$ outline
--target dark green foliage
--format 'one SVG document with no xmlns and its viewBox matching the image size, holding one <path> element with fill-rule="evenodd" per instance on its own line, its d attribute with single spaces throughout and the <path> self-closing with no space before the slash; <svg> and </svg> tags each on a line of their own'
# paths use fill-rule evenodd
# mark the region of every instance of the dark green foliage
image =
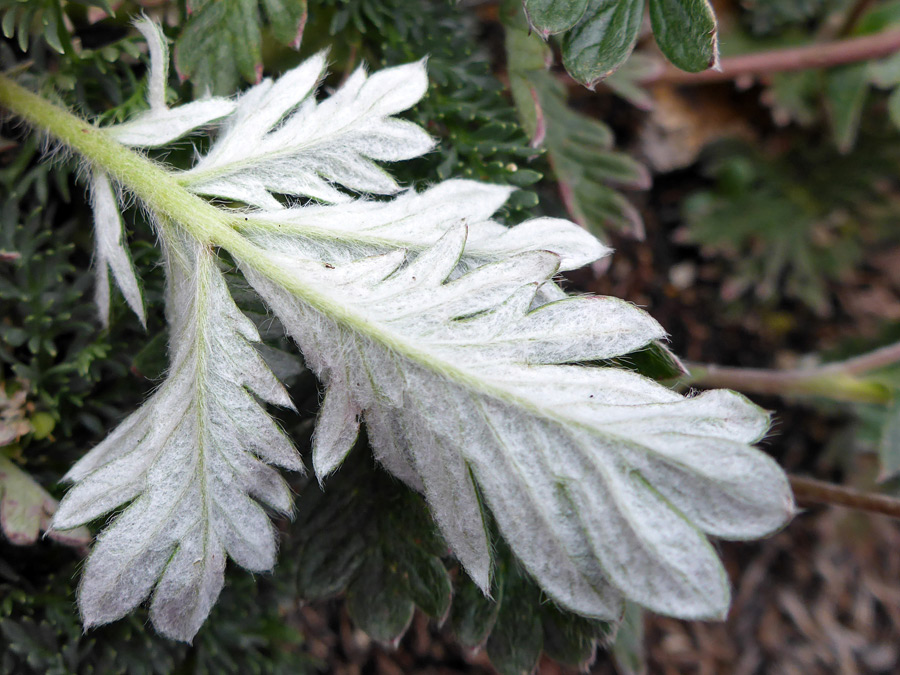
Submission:
<svg viewBox="0 0 900 675">
<path fill-rule="evenodd" d="M 493 625 L 486 643 L 487 652 L 495 668 L 503 675 L 526 675 L 534 670 L 542 653 L 563 664 L 575 668 L 584 668 L 593 661 L 597 646 L 612 635 L 614 628 L 612 624 L 586 619 L 560 609 L 547 599 L 506 551 L 500 550 L 494 582 L 496 611 L 493 617 L 477 604 L 458 612 L 454 609 L 454 622 L 460 615 L 461 621 L 453 627 L 461 637 L 478 635 L 471 617 L 479 617 L 483 627 L 485 618 L 491 618 Z"/>
<path fill-rule="evenodd" d="M 337 473 L 325 481 L 324 492 L 310 485 L 304 489 L 295 527 L 284 547 L 294 562 L 298 595 L 307 600 L 319 600 L 346 592 L 347 607 L 354 622 L 374 639 L 395 646 L 408 628 L 415 606 L 438 621 L 449 615 L 455 635 L 464 646 L 474 648 L 486 645 L 491 661 L 502 674 L 530 672 L 543 650 L 552 658 L 575 667 L 590 661 L 598 642 L 612 633 L 610 624 L 587 620 L 559 609 L 547 600 L 504 547 L 497 552 L 491 597 L 487 599 L 456 564 L 437 533 L 422 498 L 378 468 L 374 469 L 368 452 L 358 446 Z"/>
<path fill-rule="evenodd" d="M 0 246 L 12 259 L 0 263 L 0 316 L 5 317 L 0 327 L 0 360 L 4 367 L 4 378 L 15 377 L 29 384 L 32 398 L 59 423 L 64 434 L 70 433 L 76 421 L 90 424 L 88 396 L 102 375 L 101 368 L 109 364 L 110 345 L 107 337 L 98 333 L 90 300 L 94 277 L 84 265 L 91 258 L 79 250 L 74 239 L 80 223 L 78 218 L 56 216 L 61 201 L 69 197 L 68 171 L 64 167 L 54 171 L 49 164 L 38 164 L 34 141 L 28 141 L 11 165 L 0 172 L 0 180 L 8 194 L 0 209 Z M 58 191 L 51 202 L 50 191 Z"/>
<path fill-rule="evenodd" d="M 644 0 L 592 0 L 582 18 L 564 37 L 562 50 L 564 67 L 574 78 L 590 87 L 606 78 L 621 66 L 631 54 L 637 41 L 644 13 Z"/>
<path fill-rule="evenodd" d="M 709 0 L 649 0 L 649 11 L 654 35 L 661 50 L 672 63 L 683 70 L 691 72 L 699 72 L 715 66 L 718 60 L 718 45 L 716 20 Z"/>
<path fill-rule="evenodd" d="M 729 269 L 727 284 L 729 297 L 738 297 L 751 290 L 760 301 L 775 302 L 782 296 L 800 301 L 823 315 L 831 311 L 828 283 L 839 279 L 861 260 L 864 243 L 878 235 L 887 235 L 893 222 L 889 196 L 878 184 L 894 180 L 900 167 L 896 141 L 891 136 L 866 138 L 852 154 L 837 157 L 829 147 L 798 147 L 772 158 L 748 148 L 724 144 L 706 160 L 706 173 L 715 180 L 715 188 L 696 193 L 685 201 L 684 214 L 688 224 L 683 240 L 701 245 L 703 253 L 727 258 Z"/>
<path fill-rule="evenodd" d="M 515 110 L 504 95 L 504 87 L 491 71 L 490 57 L 476 39 L 479 29 L 472 14 L 449 0 L 429 0 L 413 3 L 402 0 L 326 0 L 311 7 L 309 36 L 321 35 L 321 25 L 327 21 L 332 41 L 353 45 L 360 56 L 374 66 L 394 65 L 428 57 L 428 72 L 431 85 L 427 95 L 410 113 L 410 118 L 440 140 L 440 146 L 426 157 L 391 168 L 391 172 L 407 184 L 427 183 L 452 177 L 468 178 L 526 188 L 543 178 L 540 172 L 527 168 L 530 159 L 541 153 L 531 147 L 516 118 Z M 518 190 L 506 206 L 506 216 L 513 221 L 522 220 L 537 203 L 537 196 L 529 190 Z M 329 13 L 321 5 L 334 8 Z"/>
<path fill-rule="evenodd" d="M 518 574 L 516 570 L 504 570 L 500 575 L 499 583 L 503 586 L 502 597 L 496 621 L 487 642 L 487 649 L 493 665 L 503 675 L 529 675 L 535 668 L 543 648 L 543 635 L 541 617 L 538 611 L 541 599 L 541 591 L 526 578 Z"/>
<path fill-rule="evenodd" d="M 397 642 L 408 627 L 415 605 L 437 620 L 443 618 L 449 610 L 452 592 L 450 578 L 441 556 L 447 553 L 420 497 L 382 471 L 374 469 L 367 453 L 358 447 L 334 476 L 326 480 L 324 492 L 311 485 L 306 487 L 297 520 L 297 526 L 288 545 L 296 552 L 296 577 L 299 596 L 309 600 L 323 599 L 347 591 L 348 610 L 358 625 L 376 640 L 386 643 Z"/>
<path fill-rule="evenodd" d="M 176 40 L 176 67 L 181 78 L 190 80 L 198 93 L 208 91 L 215 95 L 230 95 L 239 87 L 241 80 L 252 83 L 260 81 L 263 69 L 262 22 L 258 0 L 188 0 L 187 7 L 191 17 Z M 297 48 L 300 43 L 307 14 L 306 0 L 261 0 L 273 37 L 281 43 Z"/>
<path fill-rule="evenodd" d="M 138 612 L 110 625 L 84 633 L 74 606 L 74 581 L 77 564 L 70 561 L 49 573 L 42 569 L 37 573 L 26 563 L 29 556 L 0 543 L 0 656 L 0 672 L 12 675 L 165 675 L 182 673 L 196 675 L 295 675 L 312 670 L 312 662 L 304 655 L 300 635 L 284 623 L 277 608 L 291 597 L 286 578 L 279 574 L 254 580 L 244 574 L 228 575 L 225 589 L 209 620 L 197 636 L 192 646 L 167 640 L 147 630 L 145 613 Z M 29 552 L 34 556 L 49 553 L 42 547 Z"/>
<path fill-rule="evenodd" d="M 112 14 L 108 0 L 65 2 L 61 0 L 0 0 L 0 26 L 5 37 L 10 38 L 15 37 L 21 51 L 27 51 L 32 37 L 38 34 L 56 52 L 62 54 L 73 51 L 72 39 L 64 23 L 67 17 L 70 21 L 75 14 L 83 17 L 88 7 L 98 7 Z"/>
<path fill-rule="evenodd" d="M 503 585 L 497 585 L 493 591 L 493 598 L 488 598 L 466 575 L 460 575 L 457 579 L 454 589 L 454 594 L 451 615 L 451 622 L 457 638 L 461 644 L 470 648 L 478 648 L 485 644 L 496 623 L 499 609 L 503 598 Z"/>
<path fill-rule="evenodd" d="M 632 603 L 626 603 L 624 615 L 615 634 L 615 641 L 611 649 L 612 655 L 615 659 L 617 670 L 621 675 L 637 675 L 646 672 L 646 662 L 644 650 L 644 629 L 643 625 L 644 615 L 643 611 L 639 606 Z"/>
<path fill-rule="evenodd" d="M 528 133 L 547 150 L 547 158 L 555 175 L 562 200 L 571 218 L 601 238 L 611 229 L 624 230 L 639 238 L 643 236 L 643 223 L 638 212 L 624 196 L 612 186 L 635 189 L 648 188 L 651 180 L 648 170 L 628 155 L 614 150 L 613 133 L 604 123 L 571 109 L 567 104 L 565 86 L 545 69 L 549 51 L 535 36 L 528 34 L 524 23 L 514 15 L 506 15 L 506 45 L 510 68 L 510 87 L 521 120 Z"/>
<path fill-rule="evenodd" d="M 545 146 L 564 202 L 573 219 L 602 239 L 610 229 L 625 230 L 637 238 L 643 238 L 644 232 L 641 216 L 630 202 L 614 186 L 626 189 L 647 189 L 652 181 L 647 169 L 624 152 L 614 151 L 614 141 L 610 130 L 600 122 L 577 112 L 566 105 L 564 86 L 548 73 L 540 72 L 530 75 L 529 80 L 541 105 L 546 122 Z"/>
<path fill-rule="evenodd" d="M 545 39 L 552 34 L 562 33 L 563 63 L 571 76 L 590 88 L 609 76 L 624 63 L 634 49 L 645 8 L 645 0 L 571 0 L 550 2 L 546 0 L 525 0 L 525 10 L 530 26 Z M 716 20 L 709 0 L 649 0 L 649 10 L 653 31 L 661 51 L 677 67 L 690 72 L 698 72 L 714 66 L 717 60 L 718 46 Z"/>
<path fill-rule="evenodd" d="M 589 5 L 589 0 L 524 0 L 525 11 L 531 26 L 539 26 L 542 36 L 546 37 L 552 34 L 556 34 L 570 29 L 577 24 L 584 15 Z"/>
<path fill-rule="evenodd" d="M 877 61 L 863 61 L 819 71 L 807 70 L 771 74 L 768 91 L 764 99 L 772 108 L 778 123 L 796 122 L 806 126 L 827 122 L 836 148 L 844 154 L 854 147 L 868 106 L 885 98 L 875 93 L 879 90 L 889 93 L 886 105 L 891 120 L 900 129 L 900 59 L 896 55 Z M 796 45 L 798 34 L 787 29 L 801 24 L 823 22 L 833 14 L 840 21 L 848 21 L 852 3 L 823 0 L 818 2 L 752 3 L 748 8 L 750 30 L 758 36 L 733 36 L 739 41 L 744 41 L 746 50 Z M 848 37 L 859 37 L 893 29 L 900 23 L 900 2 L 892 0 L 872 7 L 855 21 L 847 24 Z M 765 29 L 756 31 L 758 14 Z M 842 13 L 835 10 L 843 4 Z M 785 28 L 782 35 L 779 26 Z M 759 37 L 766 40 L 760 44 Z"/>
<path fill-rule="evenodd" d="M 762 36 L 776 34 L 790 28 L 802 27 L 811 22 L 819 22 L 836 3 L 834 0 L 742 0 L 741 5 L 743 9 L 742 19 L 753 34 Z"/>
</svg>

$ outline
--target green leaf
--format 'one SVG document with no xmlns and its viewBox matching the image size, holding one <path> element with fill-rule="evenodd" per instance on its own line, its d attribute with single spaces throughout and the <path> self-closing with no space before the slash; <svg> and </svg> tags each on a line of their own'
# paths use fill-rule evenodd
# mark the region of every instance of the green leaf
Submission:
<svg viewBox="0 0 900 675">
<path fill-rule="evenodd" d="M 641 83 L 659 72 L 663 67 L 661 61 L 647 54 L 638 52 L 632 54 L 625 64 L 608 78 L 605 83 L 614 93 L 630 102 L 634 106 L 643 110 L 650 110 L 653 106 L 653 98 L 649 92 Z"/>
<path fill-rule="evenodd" d="M 522 575 L 512 572 L 507 574 L 504 582 L 503 601 L 500 606 L 496 624 L 487 642 L 487 651 L 493 665 L 501 675 L 528 675 L 533 672 L 538 662 L 543 646 L 543 634 L 541 618 L 537 611 L 540 600 L 540 592 Z"/>
<path fill-rule="evenodd" d="M 900 397 L 897 397 L 889 407 L 886 413 L 886 422 L 883 428 L 878 446 L 878 453 L 881 466 L 879 480 L 887 480 L 900 473 Z"/>
<path fill-rule="evenodd" d="M 195 88 L 201 92 L 209 91 L 212 95 L 230 95 L 237 87 L 241 78 L 253 84 L 261 79 L 262 69 L 260 19 L 256 0 L 219 0 L 200 5 L 177 40 L 175 56 L 176 68 L 181 79 L 190 79 Z"/>
<path fill-rule="evenodd" d="M 487 598 L 467 575 L 460 575 L 457 580 L 451 612 L 451 622 L 457 638 L 462 645 L 471 648 L 477 648 L 484 644 L 488 638 L 496 622 L 502 598 L 502 586 L 498 586 L 494 599 Z"/>
<path fill-rule="evenodd" d="M 888 111 L 890 119 L 897 128 L 900 128 L 900 87 L 892 92 L 888 100 Z"/>
<path fill-rule="evenodd" d="M 673 380 L 687 374 L 685 367 L 678 358 L 662 342 L 654 341 L 644 349 L 606 363 L 610 366 L 625 368 L 659 381 Z"/>
<path fill-rule="evenodd" d="M 845 153 L 849 152 L 855 144 L 869 87 L 867 63 L 844 66 L 833 69 L 828 77 L 826 89 L 827 109 L 835 142 L 840 152 Z"/>
<path fill-rule="evenodd" d="M 638 36 L 643 15 L 644 0 L 592 0 L 580 22 L 564 36 L 562 48 L 563 62 L 568 72 L 578 81 L 590 88 L 610 75 L 624 63 L 633 50 Z"/>
<path fill-rule="evenodd" d="M 271 27 L 272 33 L 276 40 L 285 45 L 295 49 L 299 48 L 307 18 L 307 0 L 261 0 Z"/>
<path fill-rule="evenodd" d="M 869 62 L 867 66 L 868 77 L 871 83 L 876 86 L 885 89 L 891 89 L 900 84 L 900 54 L 895 54 L 887 58 L 876 61 Z"/>
<path fill-rule="evenodd" d="M 440 559 L 427 553 L 417 546 L 410 545 L 405 547 L 401 561 L 404 584 L 408 596 L 420 609 L 433 618 L 442 619 L 450 609 L 452 593 L 452 585 L 449 574 Z"/>
<path fill-rule="evenodd" d="M 708 0 L 649 0 L 650 17 L 656 40 L 663 54 L 677 67 L 688 72 L 699 72 L 717 66 L 718 58 L 717 24 L 713 10 Z"/>
<path fill-rule="evenodd" d="M 585 668 L 593 659 L 598 639 L 612 632 L 612 624 L 587 619 L 559 609 L 552 603 L 546 603 L 540 607 L 543 630 L 543 647 L 546 655 L 563 664 L 576 668 Z"/>
<path fill-rule="evenodd" d="M 360 573 L 347 590 L 347 608 L 351 617 L 358 626 L 376 641 L 395 646 L 411 622 L 414 610 L 414 604 L 406 594 L 406 582 L 395 564 L 387 564 L 380 553 L 376 553 L 364 565 Z"/>
<path fill-rule="evenodd" d="M 530 25 L 545 38 L 552 34 L 556 34 L 570 29 L 582 18 L 590 0 L 524 0 L 525 11 Z"/>
<path fill-rule="evenodd" d="M 365 561 L 365 541 L 359 534 L 340 527 L 331 527 L 321 532 L 314 540 L 312 544 L 301 549 L 298 565 L 297 582 L 299 595 L 308 600 L 315 600 L 327 598 L 342 592 Z"/>
<path fill-rule="evenodd" d="M 628 602 L 625 606 L 624 616 L 619 626 L 614 644 L 612 648 L 612 653 L 616 663 L 616 668 L 620 675 L 638 675 L 646 672 L 646 668 L 644 648 L 643 611 L 638 605 Z"/>
</svg>

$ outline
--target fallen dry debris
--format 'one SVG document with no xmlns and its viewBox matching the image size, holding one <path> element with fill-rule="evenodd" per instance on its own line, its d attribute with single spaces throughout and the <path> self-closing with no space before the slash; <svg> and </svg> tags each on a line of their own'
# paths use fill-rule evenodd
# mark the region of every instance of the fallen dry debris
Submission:
<svg viewBox="0 0 900 675">
<path fill-rule="evenodd" d="M 900 664 L 900 523 L 880 516 L 870 516 L 834 509 L 804 514 L 777 537 L 757 545 L 727 545 L 724 551 L 734 579 L 739 579 L 730 619 L 724 624 L 685 623 L 656 617 L 648 619 L 648 648 L 651 672 L 684 674 L 731 673 L 738 675 L 777 673 L 808 675 L 840 673 L 896 673 Z"/>
</svg>

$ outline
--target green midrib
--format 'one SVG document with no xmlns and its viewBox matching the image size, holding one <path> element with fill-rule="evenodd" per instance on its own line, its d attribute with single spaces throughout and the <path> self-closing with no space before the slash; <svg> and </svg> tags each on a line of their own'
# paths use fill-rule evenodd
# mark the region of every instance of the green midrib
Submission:
<svg viewBox="0 0 900 675">
<path fill-rule="evenodd" d="M 366 319 L 353 309 L 301 279 L 273 261 L 266 251 L 248 240 L 235 229 L 245 225 L 242 217 L 225 213 L 184 188 L 175 176 L 155 162 L 120 144 L 102 130 L 22 87 L 0 73 L 0 104 L 39 130 L 49 134 L 84 158 L 95 169 L 104 171 L 140 199 L 150 211 L 156 214 L 161 224 L 161 236 L 166 237 L 170 221 L 180 227 L 202 245 L 222 247 L 234 257 L 339 324 L 432 371 L 440 374 L 467 388 L 516 406 L 532 414 L 570 427 L 575 426 L 597 433 L 597 429 L 581 422 L 563 417 L 513 393 L 412 344 L 396 333 Z"/>
</svg>

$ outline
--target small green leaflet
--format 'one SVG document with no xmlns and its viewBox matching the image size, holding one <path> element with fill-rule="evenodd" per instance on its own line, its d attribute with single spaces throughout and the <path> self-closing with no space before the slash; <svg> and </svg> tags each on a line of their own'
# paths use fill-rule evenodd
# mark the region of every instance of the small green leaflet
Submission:
<svg viewBox="0 0 900 675">
<path fill-rule="evenodd" d="M 259 83 L 262 73 L 262 38 L 259 5 L 262 4 L 273 35 L 278 42 L 294 48 L 299 47 L 307 14 L 307 0 L 235 0 L 193 0 L 187 4 L 192 17 L 177 40 L 175 56 L 177 70 L 182 80 L 189 79 L 199 92 L 208 91 L 213 94 L 230 94 L 236 89 L 242 79 L 251 83 Z"/>
<path fill-rule="evenodd" d="M 562 52 L 564 65 L 571 76 L 589 88 L 608 77 L 624 64 L 634 50 L 644 15 L 645 0 L 525 0 L 524 5 L 529 27 L 546 39 L 553 34 L 562 33 Z M 667 59 L 680 69 L 695 73 L 716 66 L 718 62 L 717 23 L 709 0 L 648 0 L 652 27 L 659 47 Z"/>
<path fill-rule="evenodd" d="M 568 72 L 576 79 L 592 89 L 598 82 L 608 77 L 624 63 L 634 49 L 642 21 L 644 5 L 643 0 L 592 0 L 583 18 L 563 39 L 563 62 Z"/>
<path fill-rule="evenodd" d="M 584 14 L 589 4 L 589 0 L 525 0 L 525 11 L 531 26 L 545 37 L 568 30 L 577 24 Z"/>
<path fill-rule="evenodd" d="M 716 68 L 718 64 L 718 44 L 716 19 L 712 8 L 708 0 L 649 0 L 649 9 L 654 35 L 661 50 L 668 60 L 681 69 L 690 72 L 698 72 L 711 68 Z"/>
</svg>

